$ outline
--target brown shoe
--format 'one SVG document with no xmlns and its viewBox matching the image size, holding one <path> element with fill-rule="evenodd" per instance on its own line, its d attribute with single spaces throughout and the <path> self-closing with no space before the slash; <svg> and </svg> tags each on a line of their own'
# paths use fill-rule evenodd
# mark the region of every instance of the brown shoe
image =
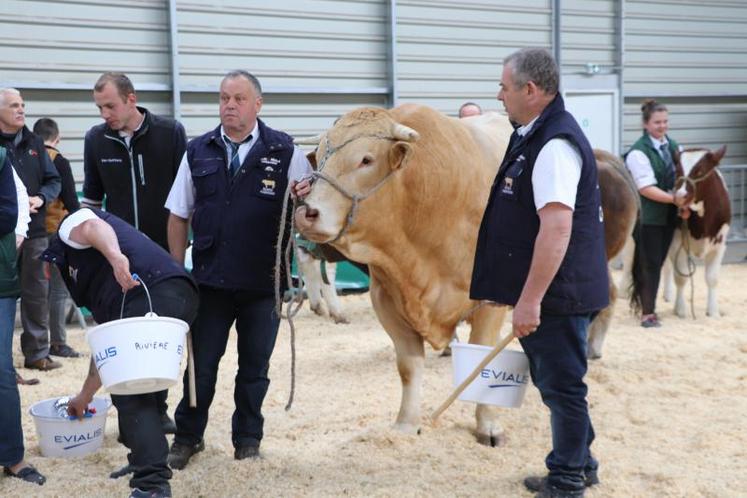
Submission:
<svg viewBox="0 0 747 498">
<path fill-rule="evenodd" d="M 25 361 L 24 367 L 28 369 L 35 369 L 43 371 L 47 371 L 55 369 L 62 367 L 62 364 L 53 360 L 48 356 L 32 362 Z"/>
<path fill-rule="evenodd" d="M 82 354 L 74 350 L 73 348 L 66 344 L 51 344 L 50 347 L 50 356 L 55 356 L 69 358 L 78 358 L 82 356 Z"/>
<path fill-rule="evenodd" d="M 40 383 L 39 379 L 35 378 L 33 378 L 25 379 L 18 374 L 16 372 L 16 383 L 19 385 L 36 385 Z"/>
</svg>

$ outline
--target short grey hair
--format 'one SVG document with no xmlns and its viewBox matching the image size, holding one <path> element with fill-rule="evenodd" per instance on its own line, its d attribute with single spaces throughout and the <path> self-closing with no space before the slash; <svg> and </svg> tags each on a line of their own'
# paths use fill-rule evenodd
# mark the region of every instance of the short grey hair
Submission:
<svg viewBox="0 0 747 498">
<path fill-rule="evenodd" d="M 553 57 L 547 50 L 539 48 L 525 48 L 513 53 L 504 59 L 504 65 L 511 65 L 513 80 L 517 86 L 522 86 L 531 81 L 546 93 L 552 95 L 557 94 L 559 89 L 559 69 Z"/>
<path fill-rule="evenodd" d="M 227 73 L 224 77 L 222 81 L 224 81 L 227 79 L 244 78 L 251 83 L 258 97 L 262 97 L 262 90 L 261 85 L 258 79 L 253 75 L 247 71 L 243 70 L 232 70 Z"/>
<path fill-rule="evenodd" d="M 15 88 L 9 87 L 5 88 L 0 88 L 0 105 L 4 105 L 5 103 L 5 96 L 6 94 L 10 94 L 14 95 L 21 96 L 21 95 L 20 91 Z"/>
</svg>

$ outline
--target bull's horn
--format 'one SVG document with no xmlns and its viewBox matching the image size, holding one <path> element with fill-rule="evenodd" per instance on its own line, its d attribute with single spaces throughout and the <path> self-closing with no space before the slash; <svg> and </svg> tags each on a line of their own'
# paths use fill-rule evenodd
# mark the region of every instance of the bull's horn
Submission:
<svg viewBox="0 0 747 498">
<path fill-rule="evenodd" d="M 418 132 L 411 128 L 406 126 L 399 123 L 395 123 L 392 130 L 393 138 L 399 140 L 410 142 L 418 141 L 419 137 Z"/>
<path fill-rule="evenodd" d="M 294 138 L 294 143 L 298 145 L 319 145 L 324 134 L 322 133 L 315 136 L 303 138 Z"/>
</svg>

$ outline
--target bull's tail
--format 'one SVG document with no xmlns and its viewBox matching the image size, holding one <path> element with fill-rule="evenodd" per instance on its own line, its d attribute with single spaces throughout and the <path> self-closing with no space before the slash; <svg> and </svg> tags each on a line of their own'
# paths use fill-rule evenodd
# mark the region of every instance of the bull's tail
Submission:
<svg viewBox="0 0 747 498">
<path fill-rule="evenodd" d="M 642 308 L 641 298 L 644 276 L 644 264 L 642 251 L 644 251 L 640 242 L 640 236 L 641 226 L 640 219 L 633 231 L 633 238 L 635 245 L 633 261 L 631 269 L 631 284 L 629 290 L 630 300 L 629 298 L 630 307 L 634 313 L 639 314 Z"/>
</svg>

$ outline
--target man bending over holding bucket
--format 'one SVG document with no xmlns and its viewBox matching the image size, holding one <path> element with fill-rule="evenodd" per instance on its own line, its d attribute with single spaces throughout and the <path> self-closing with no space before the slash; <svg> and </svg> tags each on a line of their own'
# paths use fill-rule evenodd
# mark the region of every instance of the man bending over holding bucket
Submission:
<svg viewBox="0 0 747 498">
<path fill-rule="evenodd" d="M 586 370 L 587 327 L 593 315 L 608 304 L 608 282 L 601 203 L 596 162 L 589 142 L 571 114 L 565 110 L 563 100 L 558 91 L 559 70 L 551 55 L 542 49 L 524 49 L 510 55 L 504 62 L 498 97 L 503 103 L 510 120 L 519 125 L 513 134 L 491 191 L 478 236 L 470 297 L 513 306 L 513 330 L 529 359 L 531 376 L 551 414 L 552 450 L 546 458 L 547 476 L 526 478 L 524 485 L 540 497 L 582 497 L 586 487 L 597 484 L 597 462 L 589 451 L 594 435 L 586 401 L 587 387 L 583 380 Z"/>
<path fill-rule="evenodd" d="M 196 285 L 183 267 L 176 263 L 166 251 L 133 227 L 114 215 L 94 209 L 84 208 L 67 217 L 60 225 L 57 236 L 43 255 L 43 259 L 58 266 L 70 292 L 77 305 L 89 308 L 98 324 L 124 317 L 143 316 L 150 310 L 146 294 L 131 274 L 136 273 L 149 290 L 153 308 L 157 314 L 180 319 L 192 325 L 198 306 L 198 295 Z M 133 395 L 111 395 L 112 401 L 117 408 L 122 442 L 130 449 L 128 467 L 119 473 L 134 472 L 129 484 L 133 489 L 130 497 L 171 497 L 169 481 L 172 473 L 167 464 L 168 446 L 159 415 L 157 393 Z M 82 418 L 96 391 L 102 386 L 98 372 L 92 359 L 88 375 L 79 394 L 69 401 L 68 410 L 70 414 Z"/>
</svg>

